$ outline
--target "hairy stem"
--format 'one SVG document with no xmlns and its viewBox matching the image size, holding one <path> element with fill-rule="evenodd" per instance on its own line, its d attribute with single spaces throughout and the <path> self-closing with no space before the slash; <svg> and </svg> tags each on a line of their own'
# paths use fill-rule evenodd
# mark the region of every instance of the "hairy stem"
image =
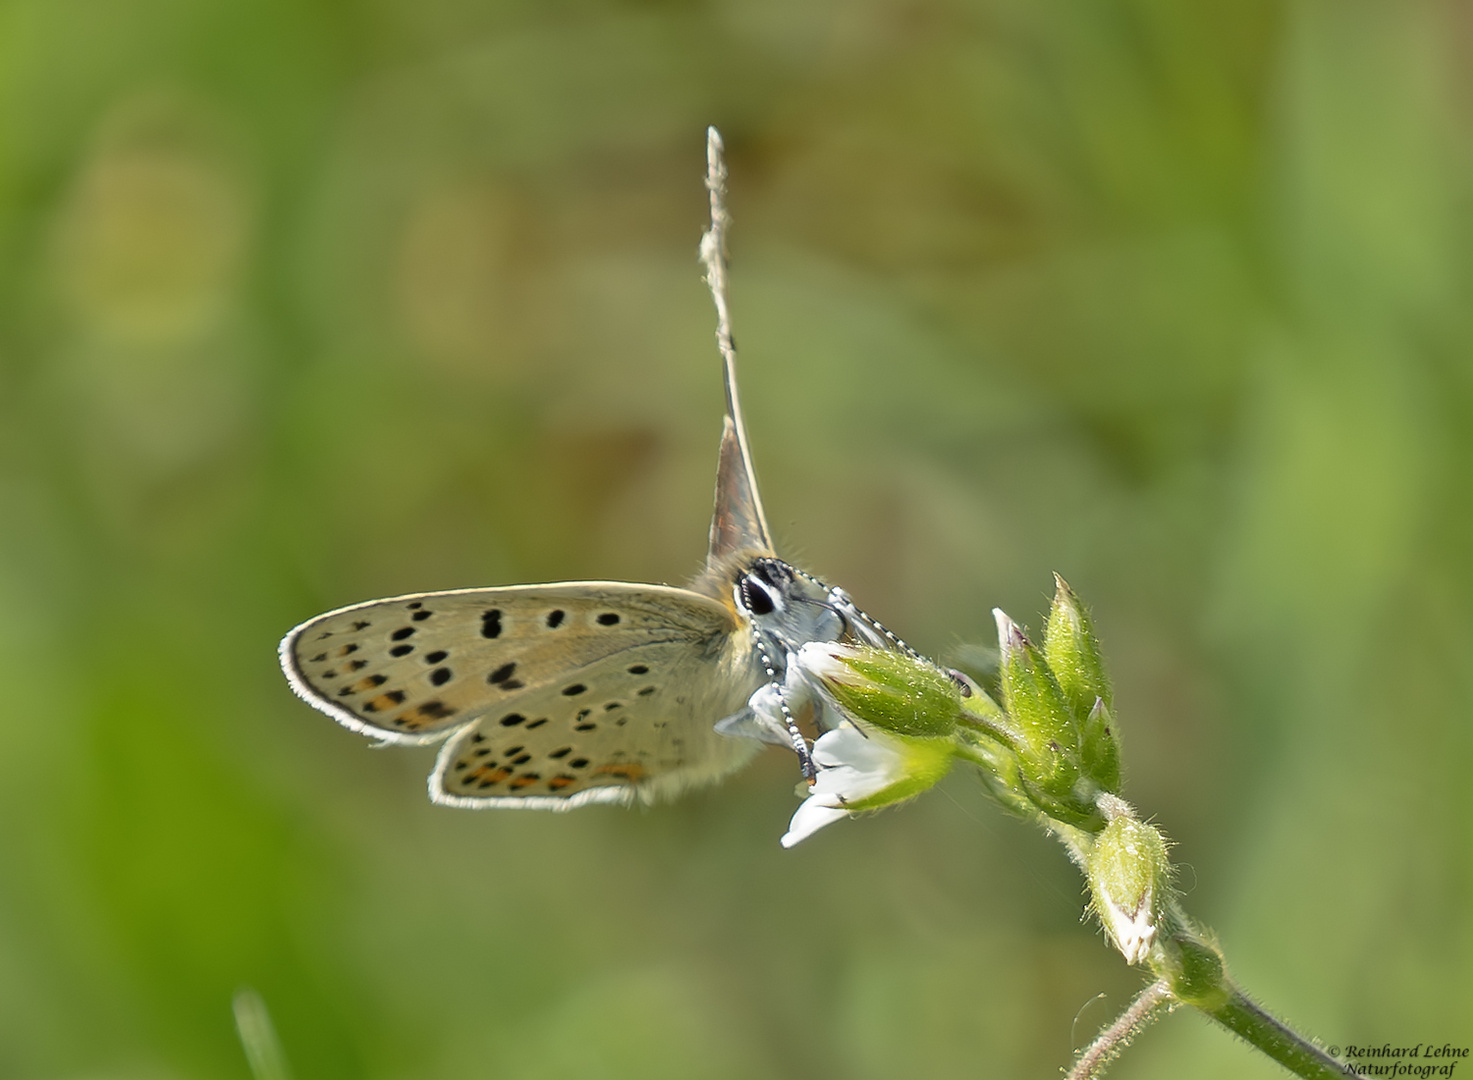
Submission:
<svg viewBox="0 0 1473 1080">
<path fill-rule="evenodd" d="M 1235 987 L 1229 984 L 1227 1000 L 1215 1008 L 1198 1006 L 1207 1015 L 1304 1080 L 1338 1080 L 1359 1075 L 1264 1010 Z"/>
<path fill-rule="evenodd" d="M 1159 980 L 1146 987 L 1120 1016 L 1100 1033 L 1081 1053 L 1067 1075 L 1066 1080 L 1090 1080 L 1103 1075 L 1105 1068 L 1135 1036 L 1172 1005 L 1172 995 L 1165 980 Z"/>
</svg>

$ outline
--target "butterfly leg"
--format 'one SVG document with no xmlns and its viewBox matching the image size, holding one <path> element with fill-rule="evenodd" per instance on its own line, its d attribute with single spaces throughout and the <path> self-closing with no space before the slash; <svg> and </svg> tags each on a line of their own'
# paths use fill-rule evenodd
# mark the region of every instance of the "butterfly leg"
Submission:
<svg viewBox="0 0 1473 1080">
<path fill-rule="evenodd" d="M 790 709 L 783 690 L 779 687 L 777 691 L 777 698 L 781 709 L 783 720 L 789 735 L 793 748 L 799 759 L 804 778 L 811 784 L 816 778 L 816 769 L 806 738 L 799 727 Z"/>
<path fill-rule="evenodd" d="M 796 689 L 801 697 L 807 697 L 807 690 L 800 682 L 796 688 L 777 678 L 758 689 L 749 702 L 749 710 L 753 718 L 753 727 L 761 730 L 763 740 L 780 745 L 789 745 L 798 757 L 805 779 L 810 782 L 817 776 L 808 742 L 799 726 L 789 699 L 789 691 Z"/>
<path fill-rule="evenodd" d="M 804 778 L 811 783 L 816 777 L 816 770 L 807 741 L 796 721 L 785 691 L 789 680 L 798 671 L 789 652 L 784 658 L 785 662 L 781 674 L 774 663 L 761 634 L 754 630 L 753 638 L 756 649 L 768 677 L 768 684 L 755 692 L 749 701 L 749 707 L 768 730 L 786 732 L 788 741 L 798 757 Z"/>
</svg>

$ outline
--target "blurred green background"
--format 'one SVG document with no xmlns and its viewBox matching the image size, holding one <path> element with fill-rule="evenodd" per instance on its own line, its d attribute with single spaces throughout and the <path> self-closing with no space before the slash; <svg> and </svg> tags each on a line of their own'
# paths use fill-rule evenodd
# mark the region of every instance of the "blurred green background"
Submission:
<svg viewBox="0 0 1473 1080">
<path fill-rule="evenodd" d="M 1131 799 L 1174 837 L 1189 908 L 1214 927 L 1249 991 L 1330 1043 L 1473 1042 L 1473 734 L 1473 316 L 1473 4 L 1448 0 L 875 0 L 598 3 L 593 0 L 9 0 L 0 6 L 0 868 L 0 1075 L 28 1080 L 246 1080 L 229 1003 L 248 985 L 268 1006 L 297 1080 L 462 1078 L 1049 1077 L 1140 985 L 1081 915 L 1081 882 L 1055 845 L 989 806 L 963 774 L 909 807 L 837 826 L 788 853 L 776 844 L 796 803 L 793 759 L 773 751 L 725 786 L 655 810 L 483 815 L 429 806 L 423 791 L 432 751 L 378 752 L 290 696 L 273 655 L 285 630 L 327 607 L 407 591 L 567 578 L 684 581 L 702 560 L 721 405 L 712 311 L 697 270 L 705 124 L 724 130 L 733 178 L 733 300 L 754 452 L 779 546 L 931 654 L 992 639 L 990 606 L 1038 627 L 1057 568 L 1093 606 L 1115 676 Z M 1178 1013 L 1145 1034 L 1113 1077 L 1275 1077 L 1278 1071 L 1196 1017 Z"/>
</svg>

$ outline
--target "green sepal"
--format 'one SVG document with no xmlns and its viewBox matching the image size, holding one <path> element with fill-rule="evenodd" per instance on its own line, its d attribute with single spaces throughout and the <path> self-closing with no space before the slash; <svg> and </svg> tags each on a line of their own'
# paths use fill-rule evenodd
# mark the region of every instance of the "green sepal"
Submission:
<svg viewBox="0 0 1473 1080">
<path fill-rule="evenodd" d="M 1055 573 L 1056 591 L 1048 618 L 1044 641 L 1044 652 L 1050 669 L 1076 717 L 1082 722 L 1099 699 L 1108 711 L 1112 704 L 1112 688 L 1105 672 L 1099 644 L 1087 611 L 1064 579 Z"/>
<path fill-rule="evenodd" d="M 1071 751 L 1078 747 L 1077 724 L 1061 689 L 1051 673 L 1045 656 L 1012 620 L 999 610 L 995 610 L 1001 655 L 1000 678 L 1004 706 L 1022 735 L 1028 751 L 1038 756 L 1052 744 L 1058 750 Z"/>
<path fill-rule="evenodd" d="M 949 674 L 958 685 L 961 695 L 961 710 L 958 716 L 959 725 L 984 733 L 993 740 L 1014 751 L 1018 750 L 1023 744 L 1022 734 L 1002 707 L 972 678 L 964 672 L 952 669 Z"/>
<path fill-rule="evenodd" d="M 1221 953 L 1215 944 L 1194 932 L 1183 930 L 1166 941 L 1163 949 L 1165 976 L 1175 999 L 1210 1012 L 1225 1005 L 1230 995 L 1226 982 L 1225 967 Z"/>
<path fill-rule="evenodd" d="M 1092 896 L 1092 906 L 1112 940 L 1131 964 L 1144 960 L 1155 942 L 1161 915 L 1170 893 L 1170 868 L 1164 839 L 1155 828 L 1136 819 L 1120 800 L 1113 800 L 1120 809 L 1097 835 L 1088 856 L 1086 869 Z"/>
<path fill-rule="evenodd" d="M 894 739 L 904 745 L 905 762 L 902 779 L 866 797 L 846 801 L 843 808 L 855 812 L 876 809 L 912 798 L 931 788 L 948 774 L 958 754 L 958 745 L 954 739 L 947 737 L 911 737 L 892 735 Z"/>
<path fill-rule="evenodd" d="M 1005 708 L 1019 736 L 1018 753 L 1020 776 L 1030 796 L 1047 815 L 1083 828 L 1097 828 L 1103 821 L 1093 803 L 1098 786 L 1082 772 L 1080 761 L 1081 737 L 1077 721 L 1044 656 L 1015 623 L 999 610 L 995 610 L 1001 655 L 1000 676 Z"/>
<path fill-rule="evenodd" d="M 962 687 L 949 674 L 928 661 L 905 653 L 868 647 L 826 646 L 821 655 L 822 662 L 809 665 L 810 671 L 819 677 L 826 692 L 842 710 L 859 720 L 896 735 L 924 738 L 947 738 L 955 731 L 963 700 Z"/>
<path fill-rule="evenodd" d="M 1029 795 L 1020 775 L 1017 756 L 1009 747 L 978 729 L 958 733 L 959 755 L 979 766 L 979 777 L 987 793 L 1004 808 L 1019 817 L 1030 820 L 1037 819 L 1040 813 L 1039 807 Z"/>
<path fill-rule="evenodd" d="M 1103 699 L 1098 697 L 1083 724 L 1081 762 L 1083 770 L 1102 790 L 1115 794 L 1119 792 L 1121 780 L 1121 755 L 1113 717 Z"/>
</svg>

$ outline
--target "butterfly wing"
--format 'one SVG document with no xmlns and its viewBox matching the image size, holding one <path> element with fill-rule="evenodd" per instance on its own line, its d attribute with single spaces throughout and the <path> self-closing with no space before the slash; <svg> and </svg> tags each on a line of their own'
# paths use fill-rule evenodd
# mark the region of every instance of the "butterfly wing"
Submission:
<svg viewBox="0 0 1473 1080">
<path fill-rule="evenodd" d="M 451 737 L 430 780 L 435 801 L 470 806 L 520 806 L 561 809 L 592 802 L 649 800 L 715 779 L 746 761 L 750 744 L 715 734 L 714 722 L 741 709 L 760 681 L 749 639 L 729 606 L 690 591 L 662 586 L 591 582 L 464 590 L 411 595 L 347 607 L 315 618 L 293 630 L 280 645 L 281 664 L 295 693 L 352 730 L 392 743 L 423 744 Z"/>
</svg>

